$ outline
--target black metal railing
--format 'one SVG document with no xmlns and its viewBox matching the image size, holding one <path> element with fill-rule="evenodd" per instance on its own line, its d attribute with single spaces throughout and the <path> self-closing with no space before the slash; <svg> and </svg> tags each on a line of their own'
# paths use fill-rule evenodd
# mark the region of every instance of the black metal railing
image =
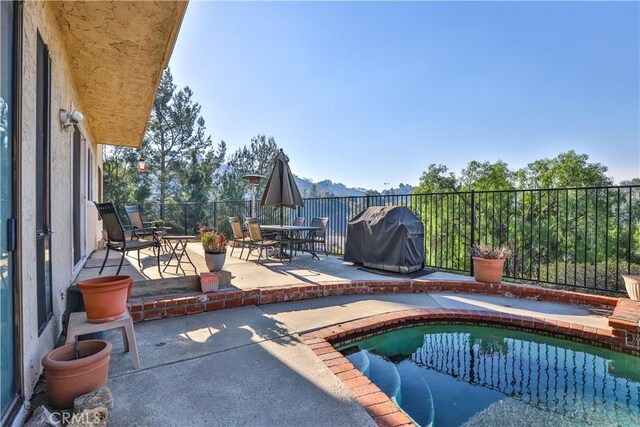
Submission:
<svg viewBox="0 0 640 427">
<path fill-rule="evenodd" d="M 620 274 L 640 274 L 640 186 L 618 186 L 612 187 L 568 188 L 533 190 L 478 191 L 400 195 L 376 195 L 306 199 L 304 208 L 284 209 L 284 223 L 291 224 L 296 216 L 304 216 L 309 223 L 312 217 L 328 217 L 327 248 L 332 254 L 341 255 L 344 250 L 348 221 L 366 207 L 390 205 L 409 207 L 425 226 L 425 263 L 427 267 L 466 273 L 472 273 L 472 264 L 469 252 L 472 243 L 483 243 L 495 246 L 509 244 L 515 255 L 506 263 L 505 278 L 566 286 L 598 293 L 621 293 L 625 289 Z M 230 234 L 227 216 L 247 217 L 250 212 L 250 201 L 218 201 L 210 203 L 175 203 L 169 204 L 145 203 L 142 208 L 145 219 L 161 218 L 178 233 L 196 233 L 199 224 L 206 224 Z M 280 210 L 267 207 L 256 207 L 256 215 L 263 224 L 280 222 Z"/>
</svg>

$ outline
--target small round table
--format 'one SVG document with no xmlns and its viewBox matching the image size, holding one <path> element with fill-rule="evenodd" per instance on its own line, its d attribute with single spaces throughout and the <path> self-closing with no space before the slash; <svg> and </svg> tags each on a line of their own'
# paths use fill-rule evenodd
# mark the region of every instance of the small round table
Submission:
<svg viewBox="0 0 640 427">
<path fill-rule="evenodd" d="M 162 239 L 167 242 L 171 250 L 169 259 L 162 272 L 166 271 L 167 267 L 171 266 L 171 260 L 175 257 L 177 261 L 176 270 L 176 274 L 178 273 L 178 269 L 182 270 L 183 275 L 187 275 L 181 265 L 182 259 L 184 255 L 197 273 L 196 265 L 194 265 L 187 252 L 187 243 L 191 240 L 198 238 L 194 235 L 166 235 Z"/>
</svg>

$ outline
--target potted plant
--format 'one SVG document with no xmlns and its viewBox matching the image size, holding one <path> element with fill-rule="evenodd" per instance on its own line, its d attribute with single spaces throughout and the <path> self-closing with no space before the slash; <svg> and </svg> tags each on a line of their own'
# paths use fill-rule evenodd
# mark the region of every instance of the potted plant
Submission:
<svg viewBox="0 0 640 427">
<path fill-rule="evenodd" d="M 132 280 L 130 276 L 123 275 L 119 276 L 107 276 L 94 278 L 80 281 L 77 285 L 82 294 L 84 304 L 87 315 L 87 321 L 90 323 L 102 323 L 115 320 L 124 316 L 126 309 L 126 304 L 131 292 Z"/>
<path fill-rule="evenodd" d="M 51 351 L 41 360 L 44 368 L 50 404 L 56 408 L 64 409 L 73 407 L 75 398 L 107 384 L 109 368 L 110 354 L 113 346 L 108 342 L 101 340 L 89 340 L 67 344 Z"/>
<path fill-rule="evenodd" d="M 640 275 L 622 275 L 625 283 L 625 287 L 630 299 L 638 301 L 640 298 Z"/>
<path fill-rule="evenodd" d="M 201 234 L 201 241 L 205 255 L 206 264 L 210 272 L 216 272 L 222 270 L 225 262 L 227 241 L 224 233 L 218 233 L 214 231 L 206 231 Z"/>
<path fill-rule="evenodd" d="M 497 283 L 501 282 L 504 268 L 505 259 L 512 257 L 512 251 L 508 246 L 494 247 L 482 244 L 478 244 L 471 247 L 471 251 L 473 262 L 474 279 L 480 282 Z"/>
</svg>

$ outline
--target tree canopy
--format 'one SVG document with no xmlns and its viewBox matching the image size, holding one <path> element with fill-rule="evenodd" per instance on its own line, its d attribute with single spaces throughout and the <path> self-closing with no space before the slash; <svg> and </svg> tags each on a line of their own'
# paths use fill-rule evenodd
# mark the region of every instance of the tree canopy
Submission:
<svg viewBox="0 0 640 427">
<path fill-rule="evenodd" d="M 602 164 L 589 162 L 589 156 L 585 154 L 578 154 L 572 150 L 565 153 L 560 153 L 556 158 L 537 160 L 518 170 L 511 170 L 506 163 L 500 160 L 493 162 L 487 161 L 481 162 L 471 161 L 458 177 L 445 166 L 440 164 L 430 164 L 421 177 L 419 186 L 413 192 L 417 194 L 422 193 L 468 191 L 472 190 L 481 191 L 518 189 L 538 189 L 572 187 L 605 186 L 612 185 L 614 181 L 606 175 L 608 168 Z"/>
<path fill-rule="evenodd" d="M 219 199 L 233 201 L 244 200 L 249 191 L 249 184 L 241 177 L 248 174 L 258 174 L 267 177 L 270 173 L 273 165 L 272 161 L 279 152 L 279 148 L 273 137 L 267 137 L 263 134 L 259 134 L 252 138 L 249 145 L 241 147 L 231 154 L 224 168 L 224 172 L 220 175 L 219 190 L 217 194 Z M 267 180 L 262 180 L 258 189 L 256 199 L 259 200 Z"/>
</svg>

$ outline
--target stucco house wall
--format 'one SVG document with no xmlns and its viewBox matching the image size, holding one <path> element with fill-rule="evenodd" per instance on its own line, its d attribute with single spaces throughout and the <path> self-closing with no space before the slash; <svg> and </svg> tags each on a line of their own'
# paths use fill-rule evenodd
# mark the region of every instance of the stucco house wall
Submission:
<svg viewBox="0 0 640 427">
<path fill-rule="evenodd" d="M 47 2 L 26 1 L 24 5 L 22 64 L 22 137 L 20 175 L 21 183 L 21 249 L 22 302 L 23 386 L 25 398 L 29 399 L 34 386 L 42 371 L 41 358 L 53 348 L 62 330 L 62 315 L 65 310 L 67 289 L 73 281 L 73 234 L 71 213 L 72 199 L 72 135 L 62 131 L 59 118 L 59 108 L 71 111 L 74 107 L 82 112 L 83 108 L 74 83 L 69 64 L 69 57 L 74 54 L 65 49 L 56 19 Z M 36 244 L 35 200 L 36 176 L 36 56 L 38 31 L 48 47 L 51 58 L 51 223 L 52 230 L 51 245 L 53 296 L 53 317 L 42 333 L 38 336 L 37 309 Z M 91 123 L 82 122 L 82 133 L 93 152 L 93 194 L 97 196 L 98 186 L 97 170 L 101 165 L 102 153 L 91 137 Z M 87 204 L 87 255 L 95 248 L 100 226 L 95 208 Z M 83 166 L 85 182 L 87 177 L 86 160 Z"/>
</svg>

